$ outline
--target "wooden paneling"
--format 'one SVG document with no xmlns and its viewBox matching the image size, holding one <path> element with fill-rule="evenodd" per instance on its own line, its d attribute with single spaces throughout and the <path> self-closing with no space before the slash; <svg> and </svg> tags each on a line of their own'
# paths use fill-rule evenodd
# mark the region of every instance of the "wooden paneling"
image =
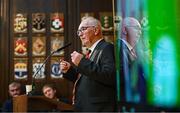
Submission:
<svg viewBox="0 0 180 113">
<path fill-rule="evenodd" d="M 30 96 L 22 95 L 20 96 L 14 97 L 13 99 L 13 103 L 14 109 L 13 107 L 13 112 L 51 112 L 55 110 L 60 111 L 73 111 L 74 109 L 72 105 L 64 103 L 64 102 L 54 100 L 47 98 L 43 96 Z"/>
<path fill-rule="evenodd" d="M 0 11 L 1 9 L 0 14 L 0 18 L 1 16 L 0 23 L 0 84 L 1 88 L 0 99 L 0 105 L 3 103 L 8 96 L 8 89 L 7 91 L 8 84 L 10 80 L 9 65 L 10 65 L 9 61 L 10 63 L 9 56 L 9 49 L 10 51 L 9 44 L 9 14 L 9 0 L 0 0 Z"/>
</svg>

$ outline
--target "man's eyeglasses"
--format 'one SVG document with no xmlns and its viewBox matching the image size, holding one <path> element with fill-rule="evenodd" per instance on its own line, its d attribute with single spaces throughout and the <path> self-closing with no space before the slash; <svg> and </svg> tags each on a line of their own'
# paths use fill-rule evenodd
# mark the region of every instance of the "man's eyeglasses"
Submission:
<svg viewBox="0 0 180 113">
<path fill-rule="evenodd" d="M 77 35 L 80 36 L 80 33 L 82 33 L 90 27 L 96 27 L 94 26 L 88 26 L 84 27 L 80 27 L 82 28 L 77 31 Z"/>
<path fill-rule="evenodd" d="M 137 26 L 124 26 L 126 27 L 133 28 L 137 30 L 141 30 L 141 27 Z"/>
</svg>

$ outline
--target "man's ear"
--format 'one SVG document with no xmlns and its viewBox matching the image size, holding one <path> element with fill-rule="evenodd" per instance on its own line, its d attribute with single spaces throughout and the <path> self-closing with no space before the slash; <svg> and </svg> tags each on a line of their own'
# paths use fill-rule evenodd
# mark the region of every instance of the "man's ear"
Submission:
<svg viewBox="0 0 180 113">
<path fill-rule="evenodd" d="M 100 31 L 98 27 L 97 29 L 95 26 L 94 31 L 95 35 L 99 34 Z"/>
<path fill-rule="evenodd" d="M 122 28 L 122 33 L 123 35 L 127 35 L 127 32 L 125 27 Z"/>
</svg>

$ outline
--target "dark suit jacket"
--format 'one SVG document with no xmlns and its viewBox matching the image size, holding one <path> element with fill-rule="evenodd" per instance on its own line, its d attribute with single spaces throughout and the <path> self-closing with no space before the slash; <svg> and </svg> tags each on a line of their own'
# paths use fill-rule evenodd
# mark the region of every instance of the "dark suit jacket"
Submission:
<svg viewBox="0 0 180 113">
<path fill-rule="evenodd" d="M 115 94 L 116 96 L 115 89 L 115 66 L 114 49 L 113 45 L 104 41 L 105 40 L 101 40 L 97 45 L 91 55 L 90 59 L 82 58 L 78 66 L 79 67 L 71 67 L 65 75 L 64 73 L 64 77 L 69 79 L 75 82 L 78 74 L 79 72 L 81 75 L 81 77 L 78 82 L 76 86 L 76 94 L 75 107 L 77 111 L 91 111 L 95 112 L 96 111 L 114 111 L 115 109 Z"/>
<path fill-rule="evenodd" d="M 120 74 L 116 76 L 120 76 L 120 87 L 119 85 L 121 96 L 121 101 L 127 102 L 138 103 L 145 103 L 146 101 L 146 84 L 144 72 L 142 62 L 138 62 L 143 58 L 140 58 L 137 53 L 137 58 L 133 57 L 130 51 L 125 43 L 121 40 L 120 39 L 118 43 L 119 45 L 119 52 L 118 54 L 119 62 L 117 66 L 117 69 L 119 69 Z"/>
<path fill-rule="evenodd" d="M 3 103 L 2 112 L 13 112 L 13 104 L 12 99 L 8 99 L 10 100 L 6 100 L 4 104 Z"/>
</svg>

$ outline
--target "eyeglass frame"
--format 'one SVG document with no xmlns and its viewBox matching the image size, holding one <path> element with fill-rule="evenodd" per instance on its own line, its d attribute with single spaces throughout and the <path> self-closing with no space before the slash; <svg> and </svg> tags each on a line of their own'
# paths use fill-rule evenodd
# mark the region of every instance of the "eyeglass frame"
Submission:
<svg viewBox="0 0 180 113">
<path fill-rule="evenodd" d="M 137 30 L 142 30 L 142 28 L 138 26 L 124 26 L 126 27 L 135 28 Z"/>
<path fill-rule="evenodd" d="M 82 33 L 90 27 L 97 27 L 95 26 L 91 25 L 93 26 L 84 26 L 80 28 L 82 29 L 77 30 L 77 35 L 80 36 L 79 34 Z"/>
</svg>

